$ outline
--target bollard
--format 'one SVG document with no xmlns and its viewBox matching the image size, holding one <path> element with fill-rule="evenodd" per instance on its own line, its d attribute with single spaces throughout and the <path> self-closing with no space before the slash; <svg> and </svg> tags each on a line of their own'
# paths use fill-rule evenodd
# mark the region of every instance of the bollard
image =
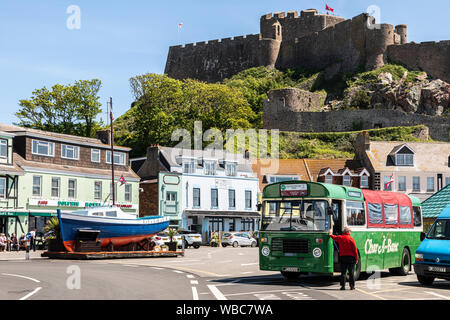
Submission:
<svg viewBox="0 0 450 320">
<path fill-rule="evenodd" d="M 30 241 L 28 238 L 26 241 L 26 252 L 25 259 L 28 260 L 30 259 L 30 252 L 29 254 L 30 248 Z"/>
<path fill-rule="evenodd" d="M 184 254 L 185 250 L 185 235 L 181 235 L 182 243 L 182 251 Z"/>
</svg>

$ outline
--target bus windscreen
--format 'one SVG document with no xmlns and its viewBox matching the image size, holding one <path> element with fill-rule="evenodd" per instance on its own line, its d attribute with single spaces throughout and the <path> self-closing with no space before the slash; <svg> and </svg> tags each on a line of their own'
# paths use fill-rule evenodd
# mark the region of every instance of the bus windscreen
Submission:
<svg viewBox="0 0 450 320">
<path fill-rule="evenodd" d="M 323 200 L 304 200 L 286 201 L 266 201 L 263 212 L 262 223 L 262 231 L 327 231 L 330 227 L 330 221 L 328 213 L 328 209 L 329 205 L 327 201 Z"/>
</svg>

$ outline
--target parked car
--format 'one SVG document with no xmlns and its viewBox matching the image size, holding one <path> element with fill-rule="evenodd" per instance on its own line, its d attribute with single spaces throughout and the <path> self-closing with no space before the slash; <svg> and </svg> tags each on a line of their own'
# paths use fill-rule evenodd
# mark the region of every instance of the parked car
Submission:
<svg viewBox="0 0 450 320">
<path fill-rule="evenodd" d="M 243 232 L 228 232 L 230 233 L 225 232 L 223 235 L 222 240 L 222 245 L 223 247 L 227 247 L 228 245 L 232 245 L 233 247 L 244 246 L 248 246 L 255 247 L 257 246 L 257 242 L 249 233 Z"/>
<path fill-rule="evenodd" d="M 184 236 L 185 245 L 185 249 L 191 246 L 195 248 L 196 249 L 200 248 L 200 246 L 202 242 L 202 238 L 201 234 L 197 233 L 196 231 L 188 230 L 181 230 L 183 231 L 179 231 L 180 242 L 182 241 L 181 236 Z"/>
<path fill-rule="evenodd" d="M 154 235 L 152 239 L 155 244 L 155 245 L 160 246 L 165 245 L 166 242 L 170 242 L 168 241 L 170 240 L 168 235 L 163 233 L 158 233 L 160 234 Z"/>
<path fill-rule="evenodd" d="M 426 235 L 422 233 L 421 238 L 422 242 L 415 254 L 415 259 L 414 270 L 420 283 L 427 286 L 432 285 L 435 278 L 450 280 L 450 256 L 449 252 L 450 242 L 450 203 L 437 218 Z"/>
</svg>

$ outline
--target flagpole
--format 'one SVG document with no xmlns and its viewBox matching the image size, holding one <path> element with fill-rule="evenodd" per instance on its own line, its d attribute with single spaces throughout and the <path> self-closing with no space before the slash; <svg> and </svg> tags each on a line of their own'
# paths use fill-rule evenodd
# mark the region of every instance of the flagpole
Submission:
<svg viewBox="0 0 450 320">
<path fill-rule="evenodd" d="M 112 97 L 110 97 L 110 118 L 111 128 L 110 132 L 111 136 L 110 135 L 111 145 L 111 156 L 112 176 L 112 189 L 111 187 L 112 193 L 112 198 L 113 206 L 115 206 L 115 200 L 116 202 L 115 195 L 115 184 L 114 165 L 114 145 L 113 126 L 113 122 L 112 103 Z"/>
</svg>

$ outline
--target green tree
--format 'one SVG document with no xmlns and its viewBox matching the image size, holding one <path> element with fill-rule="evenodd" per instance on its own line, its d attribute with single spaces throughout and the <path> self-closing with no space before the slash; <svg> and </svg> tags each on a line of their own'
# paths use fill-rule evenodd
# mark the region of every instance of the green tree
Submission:
<svg viewBox="0 0 450 320">
<path fill-rule="evenodd" d="M 171 78 L 165 75 L 145 74 L 131 78 L 130 83 L 135 100 L 130 110 L 115 121 L 115 138 L 118 143 L 131 147 L 133 155 L 144 155 L 149 144 L 157 143 L 168 146 L 174 146 L 179 142 L 171 140 L 172 132 L 177 129 L 185 129 L 193 135 L 194 121 L 202 121 L 203 130 L 217 128 L 223 132 L 227 129 L 250 128 L 255 115 L 241 91 L 229 87 L 222 84 L 210 84 L 190 79 L 182 81 Z"/>
<path fill-rule="evenodd" d="M 18 125 L 31 128 L 60 133 L 85 136 L 91 137 L 95 135 L 95 131 L 103 124 L 95 119 L 101 111 L 98 93 L 101 87 L 101 81 L 97 79 L 91 80 L 82 80 L 78 81 L 73 85 L 67 85 L 55 84 L 50 90 L 45 87 L 34 90 L 30 99 L 24 99 L 19 101 L 20 108 L 16 115 L 20 121 Z"/>
</svg>

